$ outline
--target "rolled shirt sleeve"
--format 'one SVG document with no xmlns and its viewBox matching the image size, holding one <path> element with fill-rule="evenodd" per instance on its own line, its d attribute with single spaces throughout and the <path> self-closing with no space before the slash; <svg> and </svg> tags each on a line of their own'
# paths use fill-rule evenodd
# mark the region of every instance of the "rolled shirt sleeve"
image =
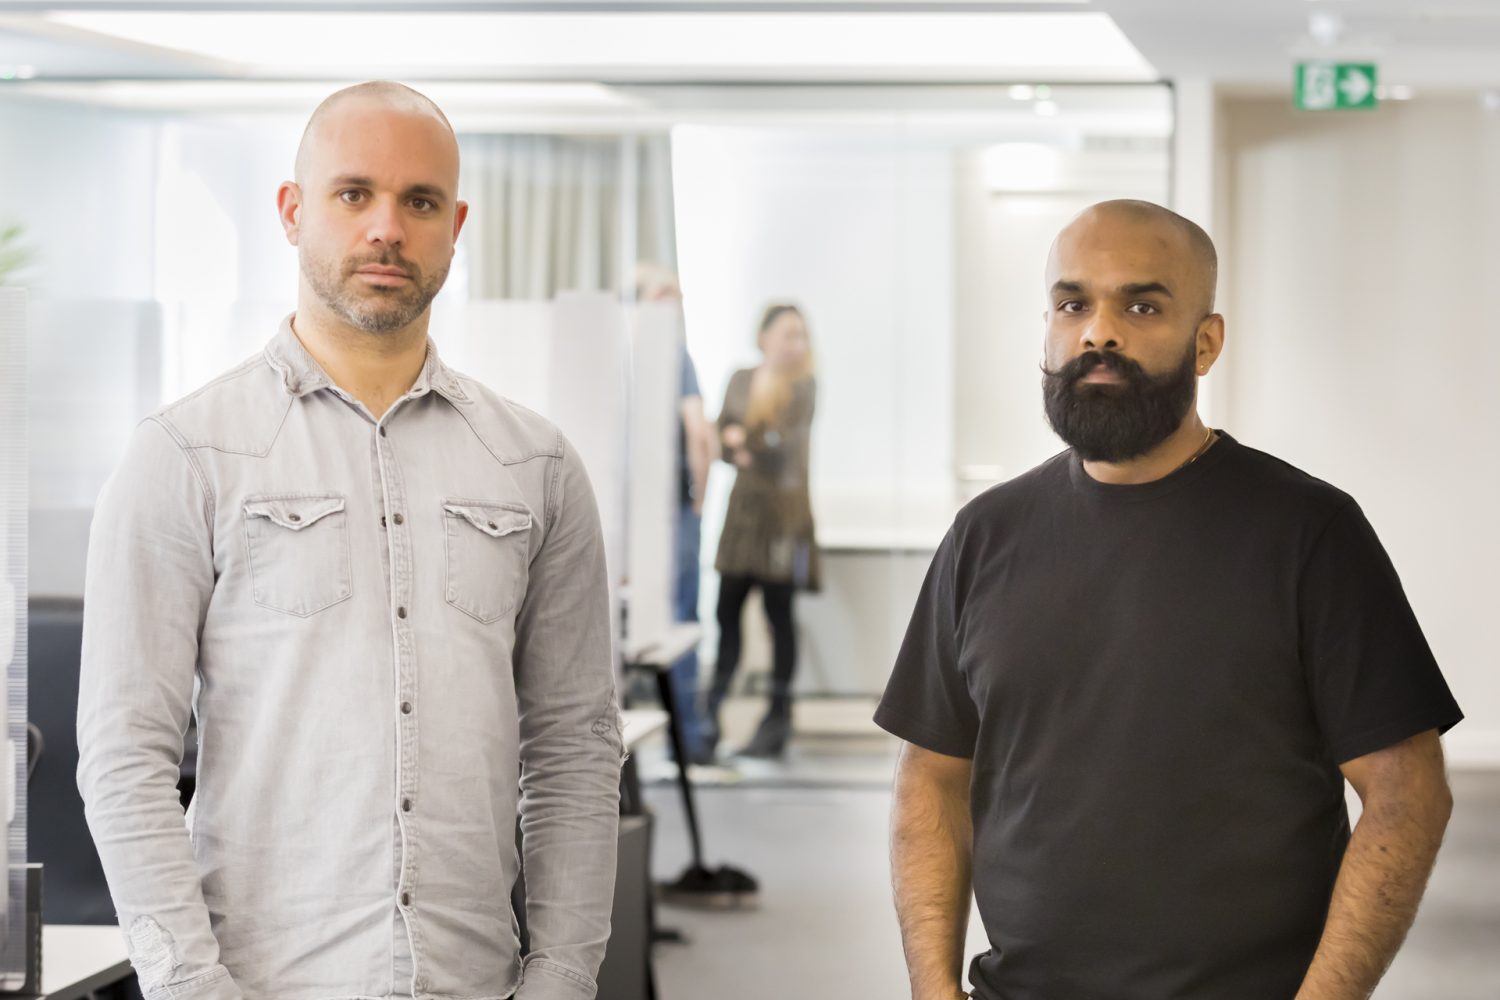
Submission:
<svg viewBox="0 0 1500 1000">
<path fill-rule="evenodd" d="M 547 534 L 531 566 L 526 597 L 518 616 L 514 666 L 520 718 L 522 852 L 530 946 L 516 1000 L 589 1000 L 597 991 L 595 980 L 609 935 L 617 852 L 620 767 L 625 754 L 615 689 L 605 551 L 595 499 L 584 468 L 570 444 L 563 442 L 547 507 Z"/>
<path fill-rule="evenodd" d="M 77 735 L 80 755 L 77 777 L 87 819 L 146 1000 L 238 1000 L 242 996 L 220 959 L 177 787 L 192 707 L 200 631 L 215 582 L 212 542 L 212 497 L 189 456 L 164 421 L 152 417 L 138 426 L 122 464 L 105 486 L 94 511 L 88 550 Z"/>
</svg>

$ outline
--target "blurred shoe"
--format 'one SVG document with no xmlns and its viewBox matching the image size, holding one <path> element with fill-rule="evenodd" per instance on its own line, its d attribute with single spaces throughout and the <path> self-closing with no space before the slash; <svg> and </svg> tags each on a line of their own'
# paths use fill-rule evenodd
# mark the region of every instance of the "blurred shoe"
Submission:
<svg viewBox="0 0 1500 1000">
<path fill-rule="evenodd" d="M 713 766 L 718 762 L 714 751 L 706 745 L 689 754 L 689 763 L 696 766 L 705 767 Z"/>
<path fill-rule="evenodd" d="M 755 758 L 779 758 L 783 756 L 791 733 L 791 717 L 789 709 L 785 711 L 778 711 L 774 709 L 763 718 L 751 740 L 738 752 L 740 756 Z"/>
</svg>

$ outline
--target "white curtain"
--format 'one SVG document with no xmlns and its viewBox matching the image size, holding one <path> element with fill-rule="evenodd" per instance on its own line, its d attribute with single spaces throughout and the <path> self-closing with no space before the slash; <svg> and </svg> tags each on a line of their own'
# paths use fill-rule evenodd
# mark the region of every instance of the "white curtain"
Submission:
<svg viewBox="0 0 1500 1000">
<path fill-rule="evenodd" d="M 667 136 L 590 137 L 470 134 L 461 137 L 461 194 L 470 204 L 470 220 L 461 239 L 467 244 L 469 294 L 472 299 L 550 299 L 561 291 L 625 291 L 633 284 L 636 264 L 646 261 L 675 271 L 676 259 L 672 214 L 670 145 Z"/>
</svg>

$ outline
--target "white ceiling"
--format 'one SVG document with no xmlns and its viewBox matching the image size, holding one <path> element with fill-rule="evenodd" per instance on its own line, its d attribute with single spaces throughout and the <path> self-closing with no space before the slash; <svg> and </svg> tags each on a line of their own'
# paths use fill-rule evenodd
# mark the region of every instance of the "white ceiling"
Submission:
<svg viewBox="0 0 1500 1000">
<path fill-rule="evenodd" d="M 1109 14 L 1165 79 L 1202 78 L 1232 86 L 1291 91 L 1294 62 L 1300 59 L 1327 58 L 1374 61 L 1384 82 L 1414 86 L 1420 92 L 1500 87 L 1500 0 L 1099 0 L 1089 6 Z M 1310 31 L 1315 16 L 1338 36 L 1336 40 L 1317 41 Z"/>
<path fill-rule="evenodd" d="M 357 78 L 361 77 L 614 80 L 1119 80 L 1203 78 L 1234 86 L 1289 92 L 1293 62 L 1324 56 L 1376 61 L 1383 81 L 1428 90 L 1500 88 L 1500 0 L 959 0 L 919 3 L 900 0 L 404 0 L 68 0 L 0 0 L 0 68 L 32 65 L 42 76 L 101 78 Z M 280 24 L 279 42 L 266 43 L 268 22 Z M 398 35 L 408 44 L 391 49 L 382 36 Z M 328 11 L 386 11 L 375 18 Z M 1314 17 L 1321 21 L 1321 42 L 1310 31 Z"/>
</svg>

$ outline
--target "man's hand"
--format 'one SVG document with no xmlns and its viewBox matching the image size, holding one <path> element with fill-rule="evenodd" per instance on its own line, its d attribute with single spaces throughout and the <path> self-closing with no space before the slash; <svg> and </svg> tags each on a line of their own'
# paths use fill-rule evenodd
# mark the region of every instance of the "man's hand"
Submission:
<svg viewBox="0 0 1500 1000">
<path fill-rule="evenodd" d="M 1428 731 L 1394 746 L 1343 763 L 1342 772 L 1362 799 L 1363 809 L 1340 868 L 1323 936 L 1296 1000 L 1366 1000 L 1374 990 L 1397 951 L 1414 918 L 1451 812 L 1452 800 L 1445 777 L 1441 745 L 1436 731 Z"/>
</svg>

